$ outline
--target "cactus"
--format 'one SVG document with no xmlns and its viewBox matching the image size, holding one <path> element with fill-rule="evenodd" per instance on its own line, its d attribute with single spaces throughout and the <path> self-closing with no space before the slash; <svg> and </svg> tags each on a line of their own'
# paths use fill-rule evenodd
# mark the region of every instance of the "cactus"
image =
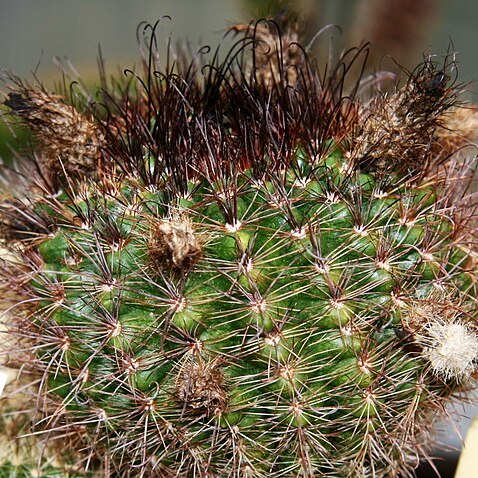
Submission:
<svg viewBox="0 0 478 478">
<path fill-rule="evenodd" d="M 54 450 L 45 442 L 29 436 L 18 437 L 21 431 L 26 431 L 28 427 L 29 414 L 24 412 L 27 402 L 26 397 L 29 392 L 27 384 L 13 381 L 7 386 L 8 391 L 0 402 L 0 477 L 5 478 L 82 478 L 86 476 L 72 464 L 68 462 L 68 451 L 62 450 L 62 456 L 58 457 L 58 450 Z M 12 385 L 16 387 L 17 392 L 11 389 Z"/>
<path fill-rule="evenodd" d="M 419 459 L 427 456 L 433 420 L 455 395 L 472 387 L 478 357 L 477 276 L 472 184 L 475 162 L 466 149 L 477 122 L 473 112 L 458 106 L 453 61 L 428 58 L 387 94 L 377 90 L 381 78 L 355 79 L 367 47 L 349 51 L 322 74 L 299 44 L 295 28 L 268 21 L 232 28 L 238 39 L 224 60 L 196 58 L 163 64 L 156 58 L 154 28 L 142 72 L 105 83 L 95 101 L 72 88 L 68 94 L 54 94 L 12 76 L 6 106 L 35 134 L 34 153 L 20 162 L 15 171 L 4 171 L 4 191 L 0 208 L 1 234 L 12 258 L 3 260 L 3 291 L 9 307 L 9 333 L 17 348 L 11 352 L 35 379 L 36 393 L 32 415 L 33 431 L 47 440 L 67 438 L 87 476 L 157 477 L 379 477 L 412 476 Z"/>
</svg>

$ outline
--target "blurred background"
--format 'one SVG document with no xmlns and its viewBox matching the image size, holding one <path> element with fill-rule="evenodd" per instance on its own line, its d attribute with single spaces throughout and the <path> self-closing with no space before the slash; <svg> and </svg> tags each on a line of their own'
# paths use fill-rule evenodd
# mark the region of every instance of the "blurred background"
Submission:
<svg viewBox="0 0 478 478">
<path fill-rule="evenodd" d="M 411 70 L 425 55 L 436 54 L 440 60 L 446 54 L 456 54 L 459 82 L 467 84 L 466 95 L 470 101 L 478 102 L 478 86 L 473 81 L 478 78 L 478 2 L 467 0 L 298 0 L 288 3 L 269 0 L 0 0 L 0 68 L 30 79 L 35 75 L 47 85 L 60 78 L 60 64 L 75 76 L 75 69 L 86 83 L 92 85 L 97 77 L 97 58 L 100 45 L 109 73 L 116 72 L 118 67 L 132 67 L 139 59 L 136 28 L 141 21 L 153 22 L 167 14 L 172 19 L 162 21 L 160 32 L 165 45 L 169 36 L 174 40 L 188 39 L 193 47 L 204 44 L 217 45 L 228 27 L 235 23 L 247 23 L 253 18 L 259 18 L 286 8 L 293 11 L 307 22 L 304 34 L 307 42 L 325 25 L 336 24 L 342 29 L 330 28 L 313 44 L 318 56 L 326 61 L 332 40 L 334 52 L 339 53 L 342 49 L 367 41 L 371 42 L 370 70 L 397 70 L 397 65 L 390 59 Z M 461 445 L 461 439 L 457 431 L 464 435 L 472 417 L 478 413 L 477 409 L 471 406 L 459 406 L 458 412 L 463 417 L 457 429 L 442 424 L 437 432 L 448 442 L 451 451 L 437 450 L 436 466 L 440 469 L 443 478 L 452 477 Z M 7 159 L 25 138 L 22 132 L 14 132 L 3 124 L 0 117 L 0 158 Z M 419 476 L 436 476 L 429 466 L 423 466 Z"/>
<path fill-rule="evenodd" d="M 442 54 L 448 51 L 456 51 L 460 69 L 460 77 L 464 82 L 473 79 L 476 72 L 476 52 L 478 3 L 470 0 L 296 0 L 290 3 L 273 0 L 134 0 L 0 0 L 0 68 L 12 70 L 23 77 L 38 66 L 43 76 L 51 74 L 54 69 L 53 57 L 68 58 L 84 74 L 90 74 L 95 68 L 95 59 L 99 44 L 110 65 L 131 65 L 137 51 L 135 27 L 143 20 L 154 21 L 164 15 L 171 15 L 172 21 L 163 23 L 162 29 L 166 37 L 171 31 L 173 38 L 187 38 L 193 43 L 216 44 L 227 26 L 237 22 L 248 22 L 251 18 L 267 15 L 283 7 L 296 12 L 307 21 L 306 36 L 311 37 L 326 24 L 338 24 L 344 32 L 336 42 L 341 46 L 355 45 L 364 40 L 371 41 L 376 65 L 385 54 L 390 54 L 403 66 L 414 65 L 424 53 Z M 338 32 L 334 30 L 334 36 L 339 37 Z"/>
<path fill-rule="evenodd" d="M 393 64 L 385 55 L 389 55 L 406 68 L 415 65 L 424 53 L 442 55 L 450 51 L 457 54 L 461 81 L 468 82 L 477 75 L 477 52 L 475 46 L 478 39 L 476 20 L 478 13 L 478 2 L 467 0 L 296 0 L 291 2 L 272 0 L 134 0 L 0 0 L 0 67 L 24 76 L 36 69 L 44 81 L 55 74 L 55 59 L 69 59 L 86 79 L 95 74 L 98 49 L 99 44 L 109 66 L 131 66 L 137 56 L 136 26 L 143 20 L 153 22 L 165 15 L 171 16 L 172 20 L 163 22 L 161 28 L 165 41 L 170 33 L 173 39 L 189 39 L 193 45 L 205 44 L 216 45 L 228 26 L 264 16 L 282 9 L 291 10 L 308 23 L 304 33 L 309 39 L 325 25 L 334 24 L 342 27 L 342 34 L 336 29 L 331 29 L 314 44 L 319 48 L 328 47 L 328 39 L 334 36 L 334 49 L 356 45 L 363 41 L 371 41 L 372 48 L 371 66 L 393 68 Z"/>
</svg>

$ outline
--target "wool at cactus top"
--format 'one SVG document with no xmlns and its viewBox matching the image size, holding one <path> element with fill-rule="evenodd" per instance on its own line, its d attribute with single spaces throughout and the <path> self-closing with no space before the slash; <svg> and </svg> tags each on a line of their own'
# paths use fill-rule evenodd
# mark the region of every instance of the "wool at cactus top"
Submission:
<svg viewBox="0 0 478 478">
<path fill-rule="evenodd" d="M 358 61 L 365 50 L 359 49 L 322 75 L 298 44 L 294 26 L 261 22 L 236 28 L 239 40 L 225 61 L 204 66 L 179 60 L 161 70 L 153 52 L 145 60 L 145 74 L 104 84 L 98 103 L 53 94 L 15 78 L 5 105 L 35 133 L 34 157 L 24 159 L 5 194 L 0 207 L 1 233 L 14 258 L 4 261 L 2 276 L 11 315 L 9 332 L 18 349 L 12 351 L 36 382 L 36 395 L 31 420 L 35 434 L 64 442 L 86 476 L 234 477 L 357 476 L 407 476 L 426 452 L 433 417 L 455 393 L 471 386 L 478 355 L 474 210 L 468 188 L 473 176 L 473 157 L 455 151 L 468 143 L 475 119 L 457 108 L 448 62 L 438 66 L 428 59 L 394 92 L 359 98 L 357 87 L 345 95 L 347 58 Z"/>
</svg>

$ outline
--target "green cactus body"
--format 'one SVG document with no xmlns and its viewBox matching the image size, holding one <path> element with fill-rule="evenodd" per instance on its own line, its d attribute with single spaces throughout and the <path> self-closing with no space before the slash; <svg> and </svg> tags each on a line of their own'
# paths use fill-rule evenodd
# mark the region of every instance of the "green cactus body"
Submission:
<svg viewBox="0 0 478 478">
<path fill-rule="evenodd" d="M 83 475 L 68 472 L 61 468 L 56 468 L 52 466 L 44 466 L 40 468 L 37 467 L 33 464 L 25 464 L 15 465 L 11 463 L 5 463 L 0 466 L 0 476 L 3 478 L 82 478 Z"/>
<path fill-rule="evenodd" d="M 70 452 L 66 449 L 58 450 L 58 446 L 52 449 L 46 444 L 28 435 L 28 422 L 28 414 L 18 413 L 24 403 L 18 394 L 14 394 L 2 398 L 0 405 L 0 478 L 83 478 L 87 476 L 69 461 Z M 27 435 L 18 439 L 17 435 L 22 431 Z M 60 461 L 58 455 L 62 455 Z"/>
<path fill-rule="evenodd" d="M 431 187 L 413 188 L 404 186 L 386 195 L 377 188 L 373 178 L 342 174 L 340 159 L 333 166 L 301 164 L 307 181 L 292 174 L 280 179 L 280 189 L 271 182 L 252 182 L 247 171 L 239 177 L 231 194 L 206 181 L 192 185 L 182 202 L 160 190 L 152 192 L 137 183 L 123 185 L 104 202 L 104 192 L 91 185 L 84 199 L 56 198 L 59 229 L 38 247 L 42 261 L 33 279 L 34 294 L 43 298 L 32 323 L 45 336 L 38 359 L 56 370 L 49 377 L 49 391 L 61 398 L 72 421 L 86 421 L 88 430 L 106 435 L 112 452 L 125 446 L 138 447 L 178 474 L 193 458 L 219 477 L 225 475 L 238 447 L 242 456 L 240 468 L 254 476 L 272 472 L 295 475 L 305 467 L 316 474 L 331 472 L 329 461 L 349 468 L 357 451 L 388 440 L 390 451 L 398 456 L 403 444 L 397 434 L 405 419 L 430 394 L 448 393 L 436 386 L 418 387 L 425 363 L 405 351 L 394 330 L 401 325 L 400 296 L 415 301 L 429 294 L 439 279 L 441 288 L 461 288 L 465 294 L 471 285 L 467 274 L 449 260 L 452 226 L 441 218 L 442 212 Z M 76 225 L 77 211 L 95 211 L 88 224 Z M 387 416 L 387 430 L 383 430 L 383 415 Z M 300 455 L 306 446 L 308 457 Z"/>
<path fill-rule="evenodd" d="M 398 166 L 386 171 L 355 159 L 357 151 L 329 135 L 323 154 L 314 154 L 302 139 L 293 139 L 284 160 L 274 162 L 266 151 L 256 163 L 236 158 L 223 164 L 209 151 L 215 160 L 172 166 L 157 151 L 142 155 L 143 162 L 134 166 L 105 168 L 95 180 L 65 166 L 68 179 L 60 174 L 58 194 L 36 194 L 29 214 L 47 223 L 46 230 L 24 241 L 24 299 L 19 306 L 23 334 L 33 343 L 32 368 L 43 377 L 40 393 L 53 403 L 42 410 L 53 424 L 37 423 L 47 433 L 78 433 L 91 474 L 100 470 L 104 476 L 216 477 L 391 476 L 412 471 L 431 423 L 430 417 L 473 370 L 478 350 L 473 311 L 477 277 L 457 216 L 452 210 L 446 180 L 404 175 Z M 455 324 L 471 354 L 456 362 L 439 351 L 438 336 L 448 345 L 449 324 Z M 148 128 L 158 143 L 168 141 L 156 129 L 165 116 L 157 115 Z M 131 152 L 137 142 L 133 131 L 121 147 Z M 206 118 L 234 135 L 234 129 L 211 115 Z M 167 99 L 173 94 L 160 82 L 160 92 Z M 271 91 L 264 79 L 258 92 Z"/>
</svg>

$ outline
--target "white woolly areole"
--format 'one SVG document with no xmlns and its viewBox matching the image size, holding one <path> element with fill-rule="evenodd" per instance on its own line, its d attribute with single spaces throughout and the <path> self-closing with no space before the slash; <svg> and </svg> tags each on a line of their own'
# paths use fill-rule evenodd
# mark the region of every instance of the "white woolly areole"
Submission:
<svg viewBox="0 0 478 478">
<path fill-rule="evenodd" d="M 454 378 L 460 380 L 465 379 L 471 375 L 476 367 L 474 362 L 478 357 L 478 338 L 473 332 L 469 330 L 465 324 L 458 322 L 445 323 L 437 322 L 430 324 L 423 330 L 419 341 L 424 347 L 423 353 L 424 357 L 428 359 L 435 374 L 443 377 L 447 379 Z"/>
</svg>

